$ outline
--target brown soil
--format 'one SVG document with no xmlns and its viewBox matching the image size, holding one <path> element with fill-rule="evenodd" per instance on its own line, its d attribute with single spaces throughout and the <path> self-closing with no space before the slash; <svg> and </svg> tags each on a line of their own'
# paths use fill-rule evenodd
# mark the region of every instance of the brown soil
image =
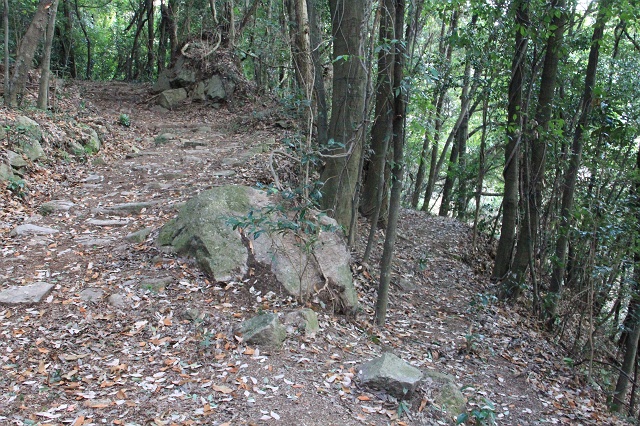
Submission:
<svg viewBox="0 0 640 426">
<path fill-rule="evenodd" d="M 259 311 L 287 311 L 298 303 L 282 294 L 264 268 L 256 266 L 243 281 L 220 285 L 208 281 L 191 261 L 161 251 L 153 242 L 158 229 L 175 214 L 177 206 L 198 192 L 216 185 L 270 183 L 266 154 L 250 151 L 271 138 L 281 141 L 286 131 L 256 117 L 250 104 L 232 113 L 195 104 L 170 112 L 159 112 L 146 103 L 149 88 L 140 85 L 79 83 L 80 94 L 90 100 L 89 116 L 114 123 L 121 113 L 129 114 L 133 128 L 116 132 L 101 155 L 106 162 L 56 164 L 34 169 L 29 181 L 32 197 L 24 203 L 3 192 L 0 265 L 0 289 L 41 280 L 57 284 L 47 302 L 31 307 L 0 307 L 0 424 L 110 424 L 119 425 L 256 424 L 321 425 L 452 424 L 455 420 L 434 405 L 428 388 L 420 389 L 409 405 L 409 412 L 398 418 L 398 402 L 380 393 L 359 388 L 355 375 L 358 365 L 388 350 L 420 368 L 452 374 L 467 397 L 469 409 L 484 407 L 486 400 L 493 402 L 498 425 L 569 424 L 611 424 L 618 420 L 608 417 L 600 394 L 584 384 L 582 375 L 563 364 L 563 355 L 524 314 L 493 301 L 486 271 L 490 263 L 485 246 L 473 247 L 469 228 L 452 219 L 434 217 L 415 211 L 402 212 L 387 326 L 381 330 L 371 325 L 376 294 L 377 268 L 354 264 L 354 275 L 363 310 L 355 319 L 319 312 L 321 330 L 317 337 L 290 336 L 280 351 L 249 347 L 233 337 L 232 328 Z M 51 237 L 9 237 L 9 230 L 26 220 L 62 231 Z M 99 212 L 101 207 L 133 201 L 158 202 L 138 215 L 110 216 Z M 68 212 L 38 217 L 37 206 L 51 199 L 68 199 L 77 205 Z M 124 236 L 146 226 L 155 229 L 145 243 L 129 243 Z M 90 219 L 129 219 L 125 226 L 98 227 L 86 222 Z M 79 293 L 86 288 L 102 289 L 104 297 L 94 302 L 83 301 Z M 368 227 L 363 221 L 354 259 L 359 259 L 365 244 Z M 169 132 L 177 137 L 169 143 L 155 146 L 152 137 Z M 166 287 L 153 290 L 145 281 L 169 277 Z M 111 294 L 122 294 L 125 305 L 119 308 L 106 301 Z M 378 263 L 383 237 L 381 232 L 371 265 Z M 234 170 L 233 177 L 218 172 Z M 132 154 L 132 145 L 142 149 Z"/>
</svg>

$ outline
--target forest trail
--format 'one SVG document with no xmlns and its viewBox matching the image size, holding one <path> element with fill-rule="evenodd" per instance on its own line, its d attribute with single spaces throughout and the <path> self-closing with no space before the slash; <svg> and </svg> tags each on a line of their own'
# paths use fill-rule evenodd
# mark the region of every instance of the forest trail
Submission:
<svg viewBox="0 0 640 426">
<path fill-rule="evenodd" d="M 613 424 L 597 394 L 564 364 L 561 350 L 545 342 L 526 317 L 491 300 L 486 270 L 490 262 L 485 252 L 472 246 L 470 229 L 454 220 L 407 210 L 402 213 L 387 327 L 381 330 L 372 326 L 377 271 L 355 264 L 353 273 L 363 310 L 355 319 L 319 313 L 321 330 L 316 338 L 288 339 L 280 351 L 265 351 L 234 341 L 232 327 L 261 310 L 281 311 L 295 303 L 261 287 L 259 274 L 223 288 L 208 280 L 191 262 L 162 251 L 153 243 L 159 227 L 175 215 L 180 204 L 201 190 L 220 185 L 270 183 L 266 154 L 287 132 L 255 117 L 250 105 L 234 112 L 193 104 L 172 112 L 151 107 L 146 86 L 118 83 L 79 83 L 82 96 L 88 100 L 88 114 L 112 122 L 127 113 L 133 128 L 127 144 L 138 147 L 128 154 L 67 166 L 48 192 L 40 193 L 25 210 L 5 214 L 2 225 L 0 263 L 0 291 L 16 284 L 47 282 L 55 287 L 40 305 L 12 307 L 0 306 L 0 424 L 113 424 L 117 425 L 244 424 L 321 425 L 452 424 L 453 420 L 435 407 L 426 384 L 401 414 L 396 401 L 357 386 L 356 367 L 387 350 L 421 368 L 451 374 L 468 399 L 468 407 L 481 410 L 491 401 L 499 425 L 568 424 Z M 26 223 L 58 231 L 53 235 L 9 235 L 12 228 Z M 64 200 L 54 212 L 44 216 L 37 214 L 37 206 L 52 200 Z M 364 249 L 367 227 L 363 221 L 357 251 Z M 380 233 L 372 264 L 377 264 L 383 237 Z"/>
</svg>

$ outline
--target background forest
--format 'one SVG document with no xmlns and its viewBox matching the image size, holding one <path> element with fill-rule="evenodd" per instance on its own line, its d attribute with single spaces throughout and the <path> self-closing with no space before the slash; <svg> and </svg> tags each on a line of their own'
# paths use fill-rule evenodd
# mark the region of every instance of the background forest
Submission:
<svg viewBox="0 0 640 426">
<path fill-rule="evenodd" d="M 567 362 L 583 369 L 591 380 L 610 394 L 610 409 L 638 416 L 636 392 L 640 330 L 640 149 L 640 71 L 639 4 L 630 0 L 499 0 L 495 1 L 367 0 L 217 0 L 4 0 L 5 103 L 25 107 L 22 97 L 29 67 L 49 68 L 56 80 L 79 79 L 154 82 L 188 43 L 205 43 L 213 53 L 228 52 L 252 88 L 248 102 L 266 96 L 277 99 L 300 123 L 289 152 L 300 159 L 299 196 L 317 202 L 340 222 L 353 243 L 358 212 L 387 231 L 376 315 L 377 322 L 384 325 L 390 266 L 400 206 L 455 218 L 472 226 L 477 250 L 493 250 L 495 297 L 508 304 L 523 303 L 551 339 L 565 348 Z"/>
</svg>

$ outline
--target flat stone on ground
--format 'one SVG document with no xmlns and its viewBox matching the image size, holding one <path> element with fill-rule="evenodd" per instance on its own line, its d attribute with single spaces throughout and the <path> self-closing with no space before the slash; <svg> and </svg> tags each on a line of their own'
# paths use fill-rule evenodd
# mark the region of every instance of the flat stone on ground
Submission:
<svg viewBox="0 0 640 426">
<path fill-rule="evenodd" d="M 54 287 L 53 284 L 42 282 L 37 282 L 37 283 L 21 286 L 14 286 L 0 292 L 0 305 L 4 304 L 7 305 L 30 304 L 39 303 L 51 292 Z"/>
<path fill-rule="evenodd" d="M 230 177 L 235 175 L 237 173 L 233 170 L 218 170 L 211 172 L 211 176 L 216 177 Z"/>
<path fill-rule="evenodd" d="M 102 290 L 98 288 L 86 288 L 80 292 L 80 297 L 83 301 L 88 302 L 97 302 L 102 298 L 104 294 L 103 290 Z"/>
<path fill-rule="evenodd" d="M 25 225 L 20 225 L 13 229 L 10 234 L 12 236 L 37 235 L 50 235 L 55 234 L 59 232 L 59 230 L 51 228 L 29 224 L 23 224 Z"/>
<path fill-rule="evenodd" d="M 376 389 L 380 389 L 397 398 L 402 399 L 407 399 L 412 394 L 423 378 L 423 374 L 418 368 L 414 367 L 391 353 L 385 353 L 378 357 L 362 365 L 359 371 L 360 382 L 364 386 Z"/>
<path fill-rule="evenodd" d="M 88 224 L 96 226 L 125 226 L 130 222 L 127 220 L 120 220 L 116 219 L 110 220 L 90 219 L 86 221 Z"/>
<path fill-rule="evenodd" d="M 44 203 L 40 207 L 40 212 L 45 215 L 55 212 L 64 211 L 68 211 L 76 205 L 68 200 L 51 200 Z"/>
<path fill-rule="evenodd" d="M 129 233 L 131 234 L 126 235 L 125 239 L 132 242 L 136 243 L 140 243 L 144 242 L 151 232 L 153 228 L 144 228 L 135 232 Z"/>
</svg>

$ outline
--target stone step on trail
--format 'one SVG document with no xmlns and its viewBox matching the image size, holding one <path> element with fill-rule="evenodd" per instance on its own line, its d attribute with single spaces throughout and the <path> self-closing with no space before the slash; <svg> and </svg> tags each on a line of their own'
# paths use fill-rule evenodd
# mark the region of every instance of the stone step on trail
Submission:
<svg viewBox="0 0 640 426">
<path fill-rule="evenodd" d="M 59 233 L 60 231 L 56 229 L 47 227 L 30 224 L 23 224 L 16 227 L 11 231 L 10 236 L 16 237 L 14 236 L 39 235 L 51 235 Z"/>
<path fill-rule="evenodd" d="M 37 282 L 32 284 L 21 286 L 13 286 L 0 292 L 0 305 L 10 305 L 33 304 L 40 303 L 53 289 L 55 285 L 44 282 Z"/>
</svg>

